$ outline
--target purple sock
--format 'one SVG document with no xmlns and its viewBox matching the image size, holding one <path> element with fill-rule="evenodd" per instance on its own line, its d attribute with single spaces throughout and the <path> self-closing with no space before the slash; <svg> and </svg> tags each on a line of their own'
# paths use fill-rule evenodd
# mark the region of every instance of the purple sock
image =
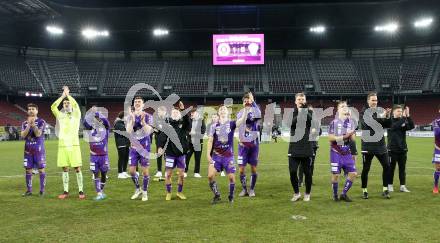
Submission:
<svg viewBox="0 0 440 243">
<path fill-rule="evenodd" d="M 353 182 L 347 178 L 345 184 L 344 183 L 344 188 L 342 192 L 343 195 L 347 195 L 346 194 L 349 190 L 351 187 Z"/>
<path fill-rule="evenodd" d="M 233 199 L 235 188 L 235 183 L 230 183 L 229 186 L 229 197 L 232 197 Z"/>
<path fill-rule="evenodd" d="M 132 175 L 132 180 L 134 184 L 136 189 L 139 189 L 140 187 L 139 182 L 139 178 L 137 174 L 135 173 L 136 174 Z"/>
<path fill-rule="evenodd" d="M 94 180 L 95 184 L 95 189 L 97 193 L 101 192 L 100 178 L 96 178 L 96 176 Z"/>
<path fill-rule="evenodd" d="M 166 189 L 167 193 L 171 193 L 172 186 L 170 185 L 172 184 L 166 184 Z"/>
<path fill-rule="evenodd" d="M 104 190 L 105 184 L 107 183 L 100 182 L 101 191 Z"/>
<path fill-rule="evenodd" d="M 179 193 L 183 191 L 183 184 L 178 184 L 178 191 Z"/>
<path fill-rule="evenodd" d="M 332 182 L 333 194 L 336 198 L 338 195 L 338 182 Z"/>
<path fill-rule="evenodd" d="M 25 175 L 26 181 L 27 191 L 30 192 L 32 192 L 32 173 L 26 173 L 26 177 Z"/>
<path fill-rule="evenodd" d="M 434 174 L 434 186 L 437 187 L 438 187 L 438 183 L 440 175 L 440 171 L 435 171 Z"/>
<path fill-rule="evenodd" d="M 253 190 L 254 190 L 256 184 L 257 178 L 257 173 L 253 174 L 251 176 L 251 182 L 250 189 Z"/>
<path fill-rule="evenodd" d="M 42 173 L 40 173 L 40 192 L 44 192 L 45 191 L 46 179 L 46 173 L 44 172 Z"/>
<path fill-rule="evenodd" d="M 148 191 L 149 180 L 149 176 L 143 176 L 143 191 Z"/>
<path fill-rule="evenodd" d="M 247 192 L 247 183 L 246 176 L 245 174 L 241 174 L 240 177 L 240 181 L 242 185 L 243 190 L 246 190 Z"/>
</svg>

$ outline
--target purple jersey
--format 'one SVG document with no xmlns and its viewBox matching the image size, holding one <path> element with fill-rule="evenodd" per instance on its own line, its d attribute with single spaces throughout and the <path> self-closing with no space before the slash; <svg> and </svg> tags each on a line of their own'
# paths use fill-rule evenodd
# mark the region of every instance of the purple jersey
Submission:
<svg viewBox="0 0 440 243">
<path fill-rule="evenodd" d="M 258 125 L 258 121 L 261 117 L 261 111 L 260 109 L 255 102 L 253 102 L 250 110 L 247 117 L 245 126 L 240 126 L 239 129 L 239 136 L 240 142 L 243 146 L 248 147 L 253 147 L 254 145 L 258 145 L 259 141 L 258 136 L 259 127 Z M 242 109 L 237 115 L 237 119 L 240 119 L 242 116 L 244 111 Z"/>
<path fill-rule="evenodd" d="M 150 151 L 151 139 L 150 134 L 145 133 L 142 129 L 141 116 L 142 115 L 136 115 L 135 117 L 135 121 L 133 126 L 133 130 L 134 134 L 133 135 L 138 142 L 142 145 L 142 147 L 148 151 Z M 151 115 L 147 113 L 145 113 L 145 121 L 148 125 L 152 126 L 153 122 L 153 119 Z"/>
<path fill-rule="evenodd" d="M 234 150 L 233 146 L 234 138 L 234 132 L 236 128 L 236 121 L 229 121 L 223 124 L 219 122 L 212 125 L 209 132 L 209 136 L 213 136 L 213 150 L 215 154 L 224 157 L 229 157 L 234 155 Z"/>
<path fill-rule="evenodd" d="M 90 154 L 93 155 L 108 155 L 108 140 L 110 128 L 110 124 L 108 120 L 104 117 L 100 115 L 98 116 L 101 120 L 103 125 L 97 125 L 94 127 L 90 124 L 93 123 L 93 119 L 95 119 L 92 113 L 92 116 L 88 115 L 85 117 L 84 122 L 84 127 L 90 131 L 88 138 L 90 150 Z"/>
<path fill-rule="evenodd" d="M 432 125 L 434 133 L 435 141 L 435 145 L 437 149 L 440 149 L 440 118 L 436 119 L 432 122 Z"/>
<path fill-rule="evenodd" d="M 333 120 L 330 124 L 328 133 L 333 135 L 336 136 L 343 136 L 352 131 L 355 129 L 353 121 L 349 119 L 342 120 L 338 118 Z M 347 154 L 351 154 L 350 147 L 350 143 L 345 141 L 339 143 L 335 141 L 334 141 L 330 143 L 331 150 L 339 154 L 345 155 Z"/>
<path fill-rule="evenodd" d="M 44 153 L 45 150 L 44 145 L 44 131 L 46 124 L 44 120 L 40 118 L 36 118 L 34 124 L 37 129 L 42 131 L 42 135 L 38 137 L 35 135 L 34 128 L 29 128 L 29 132 L 25 138 L 25 153 L 30 154 L 35 154 Z M 26 128 L 31 125 L 26 121 L 22 123 L 22 131 L 26 129 Z"/>
</svg>

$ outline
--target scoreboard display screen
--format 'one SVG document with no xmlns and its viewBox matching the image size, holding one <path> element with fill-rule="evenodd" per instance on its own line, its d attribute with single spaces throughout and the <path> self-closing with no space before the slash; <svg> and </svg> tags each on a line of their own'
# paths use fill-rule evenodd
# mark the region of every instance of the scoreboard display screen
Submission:
<svg viewBox="0 0 440 243">
<path fill-rule="evenodd" d="M 264 64 L 264 34 L 217 34 L 213 36 L 213 65 L 259 65 Z"/>
</svg>

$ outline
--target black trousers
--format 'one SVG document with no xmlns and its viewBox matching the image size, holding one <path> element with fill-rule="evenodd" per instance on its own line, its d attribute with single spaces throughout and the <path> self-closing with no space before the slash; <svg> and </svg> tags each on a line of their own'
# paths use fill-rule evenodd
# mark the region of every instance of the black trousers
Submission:
<svg viewBox="0 0 440 243">
<path fill-rule="evenodd" d="M 157 158 L 157 170 L 158 172 L 162 172 L 162 163 L 163 155 L 162 155 L 158 157 Z"/>
<path fill-rule="evenodd" d="M 388 153 L 379 154 L 369 153 L 362 153 L 363 167 L 361 175 L 362 187 L 363 188 L 367 188 L 368 182 L 368 173 L 369 173 L 373 158 L 376 157 L 379 161 L 383 168 L 382 177 L 383 187 L 387 187 L 390 182 L 390 165 L 388 155 Z"/>
<path fill-rule="evenodd" d="M 118 173 L 126 172 L 127 168 L 128 161 L 129 155 L 129 146 L 125 146 L 127 147 L 119 147 L 117 148 L 118 156 Z"/>
<path fill-rule="evenodd" d="M 302 165 L 300 163 L 298 170 L 298 178 L 300 185 L 303 182 L 304 170 Z M 314 156 L 312 156 L 312 162 L 310 168 L 311 174 L 313 178 L 314 169 L 314 165 L 316 156 L 317 149 L 318 149 L 317 147 L 312 149 L 314 149 Z M 312 183 L 313 185 L 313 181 L 312 179 Z"/>
<path fill-rule="evenodd" d="M 189 145 L 189 149 L 186 155 L 186 165 L 185 172 L 188 172 L 190 160 L 193 154 L 195 159 L 194 173 L 200 173 L 200 169 L 201 159 L 203 149 L 203 145 L 201 142 L 200 147 L 200 151 L 195 151 L 194 148 L 193 144 L 191 144 Z"/>
<path fill-rule="evenodd" d="M 291 184 L 295 193 L 297 194 L 299 193 L 298 174 L 298 167 L 301 165 L 303 168 L 303 170 L 305 178 L 305 182 L 306 194 L 310 194 L 311 190 L 312 182 L 311 167 L 312 161 L 312 157 L 292 157 L 288 156 L 289 162 L 289 166 L 290 178 Z"/>
<path fill-rule="evenodd" d="M 398 164 L 400 185 L 406 185 L 406 168 L 407 154 L 406 150 L 401 152 L 389 152 L 390 160 L 390 184 L 393 184 L 394 174 L 395 169 L 397 164 Z"/>
</svg>

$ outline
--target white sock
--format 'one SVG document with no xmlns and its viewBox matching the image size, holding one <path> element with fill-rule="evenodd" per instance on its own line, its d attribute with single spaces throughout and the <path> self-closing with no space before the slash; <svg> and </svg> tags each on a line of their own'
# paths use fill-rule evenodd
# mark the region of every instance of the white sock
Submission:
<svg viewBox="0 0 440 243">
<path fill-rule="evenodd" d="M 67 192 L 69 191 L 69 172 L 62 172 L 62 178 L 64 191 Z"/>
<path fill-rule="evenodd" d="M 80 171 L 76 173 L 78 188 L 79 192 L 83 192 L 83 176 L 81 171 Z"/>
</svg>

